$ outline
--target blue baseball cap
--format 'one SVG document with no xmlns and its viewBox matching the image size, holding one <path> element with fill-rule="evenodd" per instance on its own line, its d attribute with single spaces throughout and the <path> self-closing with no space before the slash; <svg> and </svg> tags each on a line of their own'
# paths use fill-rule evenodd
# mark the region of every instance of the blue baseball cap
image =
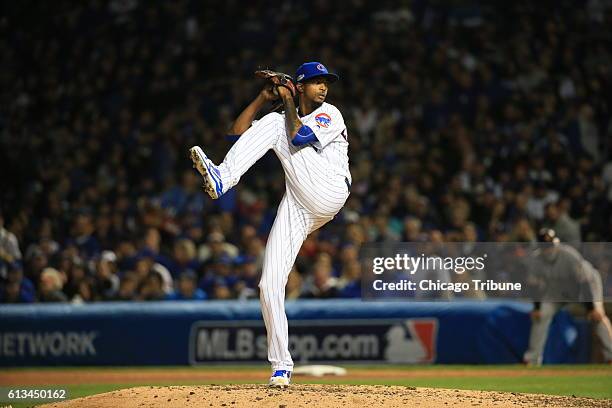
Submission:
<svg viewBox="0 0 612 408">
<path fill-rule="evenodd" d="M 300 83 L 312 78 L 324 76 L 332 83 L 338 80 L 339 76 L 333 73 L 329 73 L 327 69 L 324 65 L 319 62 L 308 62 L 303 64 L 298 68 L 296 72 L 295 77 L 296 82 Z"/>
</svg>

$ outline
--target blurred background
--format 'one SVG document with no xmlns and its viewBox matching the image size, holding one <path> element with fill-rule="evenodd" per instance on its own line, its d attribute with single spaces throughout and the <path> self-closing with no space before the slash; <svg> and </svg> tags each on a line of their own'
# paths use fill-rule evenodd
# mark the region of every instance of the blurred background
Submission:
<svg viewBox="0 0 612 408">
<path fill-rule="evenodd" d="M 251 73 L 264 66 L 292 73 L 304 61 L 319 60 L 342 78 L 330 91 L 329 101 L 340 109 L 349 128 L 351 170 L 354 182 L 348 204 L 334 221 L 307 238 L 288 283 L 287 298 L 360 297 L 358 250 L 363 243 L 405 241 L 532 241 L 538 228 L 549 225 L 564 242 L 612 240 L 612 91 L 612 5 L 610 1 L 363 1 L 113 1 L 4 2 L 0 25 L 0 302 L 87 302 L 113 300 L 218 299 L 258 298 L 257 285 L 267 236 L 284 190 L 284 174 L 274 155 L 270 152 L 220 201 L 209 200 L 186 152 L 193 145 L 201 145 L 219 163 L 232 144 L 224 139 L 230 123 L 263 86 Z"/>
</svg>

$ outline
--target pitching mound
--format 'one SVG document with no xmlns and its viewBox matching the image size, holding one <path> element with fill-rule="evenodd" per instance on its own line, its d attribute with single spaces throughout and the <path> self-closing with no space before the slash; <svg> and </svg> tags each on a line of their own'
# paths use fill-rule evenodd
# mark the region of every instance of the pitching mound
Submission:
<svg viewBox="0 0 612 408">
<path fill-rule="evenodd" d="M 610 401 L 582 398 L 528 394 L 405 387 L 393 386 L 325 385 L 312 385 L 296 384 L 285 390 L 271 389 L 263 385 L 213 385 L 199 386 L 139 387 L 120 390 L 62 402 L 43 405 L 48 408 L 91 407 L 101 408 L 130 407 L 138 408 L 163 406 L 168 407 L 229 407 L 266 407 L 275 408 L 314 407 L 329 408 L 352 407 L 366 408 L 379 407 L 404 407 L 408 406 L 433 407 L 611 407 Z"/>
</svg>

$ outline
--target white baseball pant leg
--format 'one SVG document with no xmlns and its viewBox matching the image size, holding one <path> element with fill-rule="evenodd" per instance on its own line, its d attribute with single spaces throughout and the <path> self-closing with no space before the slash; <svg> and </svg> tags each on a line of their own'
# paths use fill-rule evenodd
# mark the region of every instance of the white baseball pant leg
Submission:
<svg viewBox="0 0 612 408">
<path fill-rule="evenodd" d="M 612 362 L 612 325 L 609 318 L 606 315 L 605 308 L 603 302 L 595 301 L 594 306 L 595 310 L 599 311 L 603 316 L 601 321 L 595 323 L 595 332 L 601 342 L 602 348 L 603 357 L 606 362 Z"/>
<path fill-rule="evenodd" d="M 612 362 L 612 325 L 609 318 L 607 317 L 603 301 L 604 297 L 603 285 L 601 276 L 597 270 L 593 268 L 593 273 L 589 282 L 593 296 L 593 301 L 594 309 L 602 315 L 602 319 L 599 321 L 594 323 L 595 329 L 595 333 L 601 342 L 603 357 L 606 362 Z"/>
<path fill-rule="evenodd" d="M 530 333 L 528 350 L 524 353 L 524 361 L 534 365 L 541 365 L 543 361 L 543 355 L 545 346 L 547 339 L 550 326 L 555 315 L 563 305 L 559 303 L 542 302 L 540 306 L 541 317 L 536 320 L 532 319 Z"/>
<path fill-rule="evenodd" d="M 222 163 L 218 166 L 221 176 L 224 192 L 228 190 L 237 184 L 243 174 L 269 150 L 275 146 L 281 136 L 280 132 L 284 130 L 284 124 L 281 128 L 279 125 L 283 118 L 280 114 L 274 113 L 270 113 L 255 123 L 240 136 L 226 155 Z"/>
<path fill-rule="evenodd" d="M 291 196 L 290 189 L 284 196 L 279 207 L 272 229 L 267 242 L 264 258 L 262 275 L 259 285 L 263 319 L 267 328 L 268 350 L 268 358 L 272 366 L 272 370 L 293 370 L 293 362 L 289 351 L 288 336 L 288 324 L 285 309 L 285 289 L 288 277 L 300 249 L 308 234 L 330 221 L 333 217 L 323 218 L 312 214 L 307 210 L 301 207 Z"/>
<path fill-rule="evenodd" d="M 532 322 L 530 333 L 529 344 L 528 350 L 524 353 L 524 361 L 531 364 L 538 365 L 542 365 L 544 350 L 548 335 L 549 329 L 555 314 L 561 308 L 561 304 L 555 303 L 546 303 L 542 302 L 541 307 L 542 315 L 540 319 Z M 602 302 L 594 302 L 595 308 L 603 315 L 603 319 L 595 324 L 595 332 L 601 342 L 603 355 L 604 359 L 609 362 L 612 361 L 612 326 L 609 319 L 605 314 L 605 309 Z"/>
</svg>

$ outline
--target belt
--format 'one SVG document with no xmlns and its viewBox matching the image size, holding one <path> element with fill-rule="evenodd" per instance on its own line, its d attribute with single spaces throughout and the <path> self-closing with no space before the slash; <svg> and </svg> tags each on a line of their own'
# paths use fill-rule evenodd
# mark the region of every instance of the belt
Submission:
<svg viewBox="0 0 612 408">
<path fill-rule="evenodd" d="M 348 178 L 346 176 L 345 178 L 345 182 L 347 186 L 348 191 L 350 194 L 351 183 L 350 183 Z"/>
</svg>

